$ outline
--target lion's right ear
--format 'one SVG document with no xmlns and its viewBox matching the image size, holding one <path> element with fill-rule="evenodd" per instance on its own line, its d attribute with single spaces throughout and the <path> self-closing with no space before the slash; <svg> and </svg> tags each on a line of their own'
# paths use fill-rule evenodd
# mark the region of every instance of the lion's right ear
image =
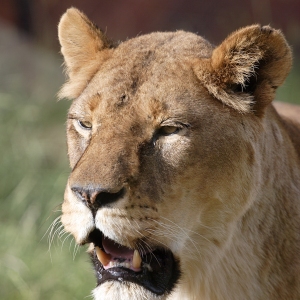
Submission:
<svg viewBox="0 0 300 300">
<path fill-rule="evenodd" d="M 73 99 L 79 96 L 86 85 L 86 83 L 93 75 L 99 66 L 104 55 L 105 49 L 112 48 L 112 44 L 100 29 L 99 29 L 81 12 L 75 8 L 69 8 L 61 18 L 58 27 L 58 34 L 61 47 L 61 51 L 64 57 L 67 76 L 68 74 L 69 79 L 61 89 L 58 95 L 59 98 L 68 98 Z"/>
<path fill-rule="evenodd" d="M 252 111 L 257 115 L 263 115 L 265 108 L 274 98 L 277 87 L 283 83 L 291 67 L 292 61 L 292 55 L 291 50 L 284 37 L 280 31 L 267 26 L 252 25 L 238 30 L 227 37 L 219 46 L 214 49 L 210 58 L 202 59 L 201 64 L 196 65 L 195 69 L 198 76 L 212 95 L 225 104 L 243 113 L 247 113 Z"/>
</svg>

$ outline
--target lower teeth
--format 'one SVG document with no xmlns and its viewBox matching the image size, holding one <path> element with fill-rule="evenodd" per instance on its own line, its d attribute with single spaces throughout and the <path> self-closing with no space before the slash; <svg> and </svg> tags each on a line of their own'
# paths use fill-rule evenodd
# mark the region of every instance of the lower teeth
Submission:
<svg viewBox="0 0 300 300">
<path fill-rule="evenodd" d="M 128 268 L 128 270 L 131 266 L 132 265 L 128 262 L 122 262 L 114 261 L 110 261 L 107 267 L 109 268 L 116 267 L 121 267 Z"/>
<path fill-rule="evenodd" d="M 107 269 L 115 267 L 123 267 L 129 269 L 131 269 L 132 265 L 130 262 L 120 262 L 116 260 L 111 260 L 113 261 L 110 261 L 108 265 L 106 267 Z M 151 264 L 146 263 L 142 263 L 141 267 L 148 269 L 148 271 L 152 272 L 152 269 L 150 265 Z"/>
</svg>

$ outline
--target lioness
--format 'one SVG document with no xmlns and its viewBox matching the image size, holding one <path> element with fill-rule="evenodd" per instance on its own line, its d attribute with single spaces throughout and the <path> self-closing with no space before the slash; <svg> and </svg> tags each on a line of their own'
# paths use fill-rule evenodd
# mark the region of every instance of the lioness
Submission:
<svg viewBox="0 0 300 300">
<path fill-rule="evenodd" d="M 68 114 L 67 132 L 68 152 L 72 171 L 67 184 L 61 219 L 66 231 L 73 234 L 78 244 L 90 243 L 89 251 L 95 268 L 97 286 L 93 292 L 95 300 L 166 299 L 170 300 L 197 299 L 217 300 L 300 299 L 300 108 L 281 105 L 284 117 L 271 104 L 277 87 L 283 83 L 291 67 L 291 51 L 281 32 L 268 26 L 254 25 L 235 31 L 216 48 L 199 36 L 184 31 L 146 34 L 116 45 L 82 13 L 72 7 L 63 15 L 59 24 L 59 38 L 68 78 L 58 97 L 74 99 Z"/>
</svg>

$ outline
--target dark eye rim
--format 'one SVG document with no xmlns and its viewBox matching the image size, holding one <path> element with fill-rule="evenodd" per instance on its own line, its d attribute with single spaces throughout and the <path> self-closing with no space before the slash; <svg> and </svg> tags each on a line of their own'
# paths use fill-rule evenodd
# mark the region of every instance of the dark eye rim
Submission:
<svg viewBox="0 0 300 300">
<path fill-rule="evenodd" d="M 168 124 L 170 123 L 163 124 L 156 130 L 155 135 L 156 137 L 163 136 L 170 136 L 175 135 L 179 133 L 185 129 L 189 129 L 191 126 L 191 125 L 187 123 L 175 122 L 177 123 Z M 167 128 L 165 127 L 171 127 L 175 129 L 174 131 L 170 132 L 163 131 Z"/>
<path fill-rule="evenodd" d="M 184 128 L 181 126 L 165 125 L 166 126 L 161 126 L 161 127 L 157 129 L 156 134 L 156 135 L 161 136 L 170 136 L 176 134 Z M 169 133 L 164 131 L 166 128 L 167 127 L 171 127 L 175 129 L 175 130 Z"/>
<path fill-rule="evenodd" d="M 79 119 L 78 118 L 77 122 L 80 127 L 85 130 L 90 130 L 92 129 L 92 125 L 90 122 L 86 121 L 86 122 Z M 84 123 L 88 123 L 91 124 L 90 126 L 88 126 Z"/>
</svg>

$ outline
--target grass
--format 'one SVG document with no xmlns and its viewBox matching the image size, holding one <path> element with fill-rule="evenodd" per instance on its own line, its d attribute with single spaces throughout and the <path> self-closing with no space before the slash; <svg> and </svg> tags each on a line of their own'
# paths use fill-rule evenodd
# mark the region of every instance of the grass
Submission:
<svg viewBox="0 0 300 300">
<path fill-rule="evenodd" d="M 65 116 L 70 103 L 66 101 L 56 102 L 56 93 L 63 81 L 60 57 L 40 50 L 34 47 L 26 40 L 7 29 L 0 31 L 0 41 L 5 40 L 5 44 L 1 44 L 0 53 L 0 151 L 1 155 L 0 174 L 0 199 L 1 203 L 0 216 L 0 283 L 1 299 L 11 300 L 26 299 L 31 300 L 46 299 L 83 299 L 88 296 L 95 283 L 92 269 L 84 249 L 74 257 L 74 241 L 70 238 L 66 239 L 63 245 L 59 238 L 53 241 L 50 251 L 46 232 L 54 219 L 60 215 L 60 204 L 63 199 L 64 188 L 69 172 L 69 168 L 67 160 L 65 140 Z"/>
<path fill-rule="evenodd" d="M 56 102 L 55 94 L 64 80 L 61 74 L 61 58 L 50 53 L 41 51 L 8 29 L 0 29 L 1 46 L 0 51 L 0 151 L 1 155 L 0 176 L 0 199 L 1 203 L 0 216 L 1 233 L 0 238 L 0 283 L 1 299 L 12 300 L 25 299 L 36 300 L 41 299 L 45 300 L 80 299 L 89 298 L 90 291 L 94 287 L 95 281 L 88 257 L 83 249 L 75 255 L 74 250 L 74 242 L 70 237 L 65 240 L 54 239 L 50 251 L 46 233 L 53 220 L 60 215 L 60 204 L 63 198 L 64 187 L 69 173 L 65 142 L 65 116 L 70 103 L 66 101 Z M 300 103 L 299 73 L 295 68 L 286 84 L 279 90 L 278 99 Z"/>
<path fill-rule="evenodd" d="M 300 104 L 300 84 L 299 86 L 300 80 L 300 60 L 296 60 L 295 62 L 294 60 L 294 65 L 288 77 L 282 86 L 278 88 L 276 99 L 281 100 L 279 101 L 289 102 L 295 104 Z"/>
<path fill-rule="evenodd" d="M 72 239 L 66 240 L 64 247 L 61 242 L 55 240 L 50 250 L 45 234 L 51 223 L 60 213 L 59 205 L 62 201 L 64 187 L 68 174 L 68 169 L 64 139 L 64 111 L 66 111 L 66 103 L 37 103 L 42 101 L 38 99 L 15 95 L 11 98 L 3 93 L 0 97 L 1 105 L 0 125 L 1 131 L 1 163 L 0 174 L 1 178 L 0 189 L 1 208 L 0 215 L 1 224 L 0 247 L 0 286 L 2 299 L 83 299 L 89 292 L 94 282 L 86 256 L 77 255 L 73 262 L 73 248 Z M 36 116 L 31 115 L 31 111 L 35 111 Z"/>
</svg>

